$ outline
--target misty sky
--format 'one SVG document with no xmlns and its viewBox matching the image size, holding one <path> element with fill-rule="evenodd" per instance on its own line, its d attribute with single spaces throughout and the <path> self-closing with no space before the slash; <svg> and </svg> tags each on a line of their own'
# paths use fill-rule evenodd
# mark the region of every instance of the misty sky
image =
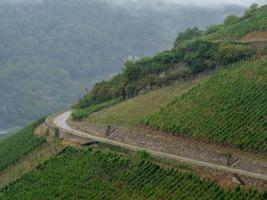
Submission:
<svg viewBox="0 0 267 200">
<path fill-rule="evenodd" d="M 266 4 L 267 2 L 267 0 L 167 0 L 170 1 L 185 4 L 193 3 L 199 5 L 204 5 L 202 6 L 210 5 L 226 3 L 234 4 L 238 4 L 247 6 L 253 4 L 251 3 Z"/>
</svg>

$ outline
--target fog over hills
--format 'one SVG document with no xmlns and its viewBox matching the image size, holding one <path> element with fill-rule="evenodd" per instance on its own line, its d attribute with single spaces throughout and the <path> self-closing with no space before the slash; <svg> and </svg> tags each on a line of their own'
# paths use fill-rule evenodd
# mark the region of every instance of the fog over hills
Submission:
<svg viewBox="0 0 267 200">
<path fill-rule="evenodd" d="M 173 42 L 178 32 L 193 26 L 198 26 L 204 28 L 210 24 L 221 22 L 226 15 L 233 14 L 241 14 L 244 8 L 241 6 L 228 4 L 210 8 L 196 5 L 186 5 L 155 1 L 124 1 L 118 2 L 104 0 L 100 1 L 88 0 L 45 0 L 41 1 L 19 0 L 7 0 L 0 3 L 0 89 L 0 129 L 21 125 L 32 120 L 55 111 L 73 103 L 85 92 L 85 87 L 89 88 L 94 82 L 111 76 L 120 71 L 124 60 L 130 55 L 135 55 L 140 57 L 152 55 L 161 50 L 172 47 Z"/>
</svg>

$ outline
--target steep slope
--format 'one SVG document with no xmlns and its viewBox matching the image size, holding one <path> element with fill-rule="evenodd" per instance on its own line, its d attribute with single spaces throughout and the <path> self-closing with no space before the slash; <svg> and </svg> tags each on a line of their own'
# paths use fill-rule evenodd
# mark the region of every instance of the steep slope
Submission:
<svg viewBox="0 0 267 200">
<path fill-rule="evenodd" d="M 187 91 L 203 79 L 201 78 L 195 80 L 189 81 L 160 89 L 154 90 L 119 103 L 115 105 L 105 109 L 99 111 L 90 115 L 87 111 L 88 117 L 80 122 L 71 122 L 76 125 L 80 124 L 103 125 L 107 124 L 111 125 L 131 127 L 139 125 L 142 119 L 148 116 L 154 112 L 160 107 L 169 103 L 177 96 L 181 95 Z M 75 110 L 74 113 L 75 116 Z"/>
<path fill-rule="evenodd" d="M 267 53 L 266 48 L 267 44 L 265 40 L 267 24 L 266 10 L 267 6 L 258 7 L 254 5 L 247 9 L 244 15 L 240 17 L 231 15 L 225 19 L 224 24 L 210 26 L 206 31 L 196 28 L 192 28 L 178 34 L 173 49 L 164 51 L 152 57 L 146 57 L 139 60 L 129 60 L 125 62 L 123 72 L 119 74 L 110 80 L 97 83 L 91 91 L 83 97 L 75 107 L 76 111 L 73 115 L 74 120 L 79 120 L 86 117 L 95 110 L 90 108 L 86 115 L 86 109 L 101 104 L 107 105 L 108 101 L 118 102 L 136 96 L 141 92 L 160 87 L 165 87 L 177 81 L 190 79 L 200 73 L 218 68 L 242 60 L 246 60 L 256 55 L 261 56 Z M 106 106 L 97 106 L 97 111 L 102 108 L 106 108 Z M 257 42 L 256 34 L 261 36 Z M 247 37 L 251 39 L 244 39 Z"/>
<path fill-rule="evenodd" d="M 117 1 L 79 0 L 46 0 L 42 1 L 26 0 L 17 1 L 3 0 L 0 3 L 0 28 L 1 32 L 0 39 L 0 84 L 1 88 L 0 99 L 0 129 L 12 128 L 14 126 L 21 126 L 30 121 L 74 103 L 82 94 L 85 88 L 90 88 L 95 81 L 101 80 L 119 71 L 123 62 L 129 55 L 140 56 L 146 56 L 169 47 L 177 32 L 191 26 L 205 26 L 222 20 L 222 16 L 232 13 L 240 13 L 243 8 L 236 6 L 224 6 L 217 9 L 207 9 L 196 7 L 182 7 L 178 5 L 171 5 L 164 3 L 159 7 L 153 7 L 142 3 L 143 6 L 137 7 L 129 3 L 122 6 L 113 3 Z M 172 7 L 167 12 L 166 6 Z M 196 16 L 191 16 L 193 11 Z M 210 19 L 210 15 L 215 16 Z"/>
<path fill-rule="evenodd" d="M 167 106 L 162 108 L 157 112 L 148 117 L 144 122 L 147 126 L 176 134 L 213 141 L 238 147 L 242 149 L 251 149 L 253 150 L 267 152 L 267 134 L 266 127 L 267 123 L 266 119 L 267 111 L 267 59 L 263 58 L 255 61 L 245 62 L 239 63 L 222 70 L 208 80 L 200 84 L 182 96 L 177 98 Z"/>
<path fill-rule="evenodd" d="M 258 8 L 254 5 L 249 8 L 242 17 L 233 17 L 233 16 L 226 18 L 225 22 L 223 25 L 211 26 L 207 31 L 208 33 L 206 37 L 210 39 L 217 39 L 221 40 L 230 39 L 240 39 L 246 35 L 250 33 L 259 32 L 265 31 L 267 28 L 267 5 Z M 254 38 L 255 42 L 258 38 Z"/>
<path fill-rule="evenodd" d="M 50 160 L 43 165 L 39 166 L 37 170 L 25 176 L 21 179 L 0 191 L 0 199 L 10 200 L 17 199 L 108 199 L 155 199 L 182 199 L 200 200 L 204 199 L 215 200 L 221 199 L 232 200 L 262 200 L 267 196 L 254 191 L 245 192 L 238 188 L 236 190 L 224 191 L 221 187 L 210 181 L 206 181 L 201 179 L 193 173 L 189 171 L 181 169 L 165 169 L 150 161 L 126 156 L 122 156 L 116 153 L 87 150 L 76 150 L 72 148 L 68 148 L 55 158 Z"/>
<path fill-rule="evenodd" d="M 144 125 L 164 131 L 204 140 L 212 141 L 222 144 L 263 152 L 267 152 L 266 133 L 266 61 L 264 57 L 267 52 L 267 42 L 257 41 L 246 43 L 240 42 L 245 35 L 259 32 L 266 33 L 266 6 L 259 7 L 251 6 L 242 17 L 230 16 L 226 18 L 224 24 L 215 26 L 216 30 L 211 31 L 212 27 L 204 32 L 196 28 L 189 29 L 184 32 L 178 34 L 173 49 L 162 52 L 153 57 L 147 57 L 137 61 L 126 61 L 123 72 L 110 80 L 96 84 L 93 90 L 82 98 L 76 106 L 72 116 L 74 120 L 80 120 L 89 116 L 89 120 L 84 120 L 85 123 L 119 123 L 122 113 L 125 119 L 129 118 L 133 114 L 123 107 L 124 103 L 90 116 L 95 111 L 89 109 L 102 104 L 111 100 L 122 101 L 136 96 L 145 91 L 161 87 L 165 87 L 180 81 L 187 81 L 199 75 L 209 71 L 214 72 L 221 68 L 227 68 L 211 78 L 208 82 L 204 82 L 187 93 L 178 98 L 169 105 L 144 120 Z M 138 105 L 138 98 L 127 105 Z M 116 115 L 108 114 L 111 110 L 116 111 Z M 145 102 L 149 103 L 149 95 L 148 97 Z M 122 120 L 126 125 L 128 120 Z M 140 118 L 145 116 L 140 113 Z M 133 118 L 138 119 L 138 114 Z M 229 33 L 230 37 L 224 37 Z M 169 96 L 171 102 L 173 96 Z M 117 116 L 118 120 L 113 119 Z"/>
<path fill-rule="evenodd" d="M 36 122 L 22 129 L 16 133 L 0 141 L 0 172 L 5 169 L 9 166 L 13 164 L 20 159 L 38 147 L 42 145 L 46 141 L 45 138 L 41 137 L 35 137 L 33 133 L 35 129 L 39 124 L 43 122 L 42 120 L 37 122 Z"/>
</svg>

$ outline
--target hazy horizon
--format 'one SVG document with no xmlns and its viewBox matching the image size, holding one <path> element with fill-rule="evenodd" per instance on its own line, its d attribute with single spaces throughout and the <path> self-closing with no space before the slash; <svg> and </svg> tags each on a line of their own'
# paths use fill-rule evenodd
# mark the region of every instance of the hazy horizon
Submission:
<svg viewBox="0 0 267 200">
<path fill-rule="evenodd" d="M 101 1 L 108 1 L 120 4 L 122 3 L 123 4 L 129 2 L 134 2 L 138 3 L 147 1 L 164 2 L 171 2 L 186 5 L 193 5 L 209 7 L 212 6 L 216 6 L 224 4 L 234 4 L 244 6 L 248 6 L 254 3 L 256 3 L 262 5 L 267 3 L 267 0 L 216 0 L 218 1 L 210 0 L 186 0 L 188 1 L 182 0 L 140 0 L 98 0 Z M 46 0 L 34 0 L 36 1 L 28 0 L 7 0 L 5 1 L 14 2 L 25 2 L 29 1 L 36 2 L 41 2 Z"/>
</svg>

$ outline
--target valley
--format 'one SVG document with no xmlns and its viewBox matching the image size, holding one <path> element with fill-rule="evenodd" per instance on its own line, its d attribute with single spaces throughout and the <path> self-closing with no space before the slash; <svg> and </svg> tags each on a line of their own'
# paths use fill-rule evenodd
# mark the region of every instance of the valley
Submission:
<svg viewBox="0 0 267 200">
<path fill-rule="evenodd" d="M 120 73 L 105 80 L 95 83 L 91 90 L 86 89 L 84 96 L 77 102 L 32 123 L 0 141 L 0 200 L 57 199 L 84 199 L 161 200 L 267 200 L 267 36 L 267 5 L 252 4 L 241 16 L 231 15 L 225 18 L 223 23 L 209 26 L 205 29 L 192 27 L 178 33 L 172 48 L 160 52 L 153 56 L 125 60 Z"/>
</svg>

